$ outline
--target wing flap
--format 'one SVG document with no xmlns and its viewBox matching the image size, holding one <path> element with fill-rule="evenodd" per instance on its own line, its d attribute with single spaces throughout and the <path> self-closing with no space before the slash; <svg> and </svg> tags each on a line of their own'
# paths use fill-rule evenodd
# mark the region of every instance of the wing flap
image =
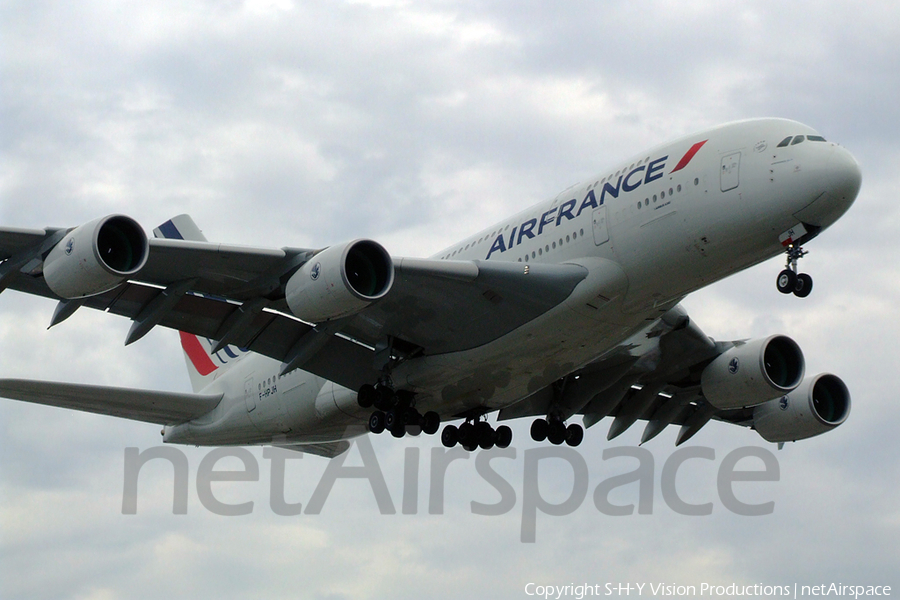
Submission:
<svg viewBox="0 0 900 600">
<path fill-rule="evenodd" d="M 205 395 L 174 393 L 124 388 L 15 379 L 0 379 L 0 396 L 12 399 L 164 425 L 172 425 L 189 421 L 213 410 L 221 400 L 223 395 Z"/>
</svg>

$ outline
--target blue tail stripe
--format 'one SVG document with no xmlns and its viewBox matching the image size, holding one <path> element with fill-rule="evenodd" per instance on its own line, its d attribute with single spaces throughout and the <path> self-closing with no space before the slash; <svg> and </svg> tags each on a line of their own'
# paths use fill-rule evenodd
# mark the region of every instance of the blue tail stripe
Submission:
<svg viewBox="0 0 900 600">
<path fill-rule="evenodd" d="M 164 223 L 158 227 L 164 238 L 171 239 L 184 239 L 180 232 L 171 220 Z"/>
</svg>

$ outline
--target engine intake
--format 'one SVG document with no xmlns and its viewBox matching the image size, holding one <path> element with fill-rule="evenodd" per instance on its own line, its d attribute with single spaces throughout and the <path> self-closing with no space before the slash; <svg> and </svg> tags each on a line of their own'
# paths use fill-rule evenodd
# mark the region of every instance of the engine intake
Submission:
<svg viewBox="0 0 900 600">
<path fill-rule="evenodd" d="M 847 387 L 841 379 L 832 374 L 822 374 L 806 379 L 797 389 L 781 398 L 767 402 L 754 408 L 753 418 L 754 426 L 760 435 L 769 442 L 785 442 L 808 438 L 827 432 L 843 423 L 848 417 L 850 410 L 850 395 Z"/>
<path fill-rule="evenodd" d="M 394 280 L 394 267 L 390 256 L 381 245 L 373 241 L 362 239 L 327 248 L 310 258 L 288 281 L 285 290 L 287 304 L 294 315 L 307 322 L 319 323 L 355 314 L 374 302 L 382 298 L 389 292 Z"/>
<path fill-rule="evenodd" d="M 48 254 L 43 263 L 43 275 L 47 284 L 56 295 L 66 299 L 89 297 L 111 290 L 143 268 L 149 255 L 149 244 L 146 234 L 137 222 L 127 216 L 112 215 L 91 221 L 70 231 Z"/>
<path fill-rule="evenodd" d="M 802 382 L 805 369 L 805 362 L 800 348 L 791 338 L 781 335 L 774 335 L 767 338 L 737 344 L 719 356 L 706 367 L 701 375 L 701 386 L 703 394 L 714 407 L 724 410 L 758 405 L 770 400 L 781 397 L 795 389 Z"/>
</svg>

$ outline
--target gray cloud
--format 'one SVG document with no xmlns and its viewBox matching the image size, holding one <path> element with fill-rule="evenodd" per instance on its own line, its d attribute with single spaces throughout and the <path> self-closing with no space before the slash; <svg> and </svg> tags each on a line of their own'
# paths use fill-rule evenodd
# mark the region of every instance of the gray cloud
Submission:
<svg viewBox="0 0 900 600">
<path fill-rule="evenodd" d="M 406 447 L 421 449 L 418 515 L 381 515 L 365 481 L 338 481 L 321 515 L 279 517 L 269 509 L 267 461 L 254 449 L 262 471 L 260 482 L 221 488 L 222 498 L 256 502 L 249 517 L 217 517 L 200 507 L 193 478 L 206 450 L 185 448 L 192 470 L 188 516 L 171 515 L 171 469 L 161 463 L 142 472 L 138 515 L 121 515 L 123 448 L 158 444 L 156 427 L 0 400 L 0 595 L 6 598 L 213 597 L 406 598 L 523 597 L 525 583 L 659 582 L 899 584 L 895 566 L 899 535 L 895 349 L 899 213 L 894 197 L 899 186 L 897 6 L 887 0 L 858 7 L 835 2 L 651 3 L 307 2 L 282 2 L 8 3 L 0 8 L 0 220 L 4 226 L 74 225 L 113 211 L 132 215 L 149 228 L 180 212 L 190 212 L 211 239 L 244 244 L 322 246 L 364 235 L 381 240 L 394 254 L 424 256 L 665 139 L 731 119 L 770 115 L 799 119 L 851 149 L 864 167 L 863 192 L 847 216 L 813 243 L 803 266 L 816 276 L 816 292 L 803 303 L 774 292 L 780 259 L 758 266 L 689 297 L 684 304 L 704 331 L 720 340 L 787 332 L 804 346 L 810 370 L 839 373 L 854 392 L 853 414 L 841 429 L 778 452 L 781 482 L 739 489 L 750 501 L 776 501 L 773 515 L 737 518 L 715 497 L 715 470 L 731 448 L 764 444 L 753 432 L 711 423 L 692 442 L 716 448 L 716 461 L 686 463 L 677 487 L 688 501 L 715 503 L 711 517 L 684 517 L 665 506 L 659 491 L 659 470 L 674 448 L 673 430 L 648 443 L 657 464 L 654 514 L 611 517 L 597 512 L 590 499 L 568 517 L 538 516 L 536 544 L 520 544 L 523 454 L 530 446 L 526 423 L 514 424 L 518 458 L 492 462 L 518 493 L 514 510 L 498 518 L 472 515 L 470 502 L 496 503 L 499 494 L 475 473 L 473 458 L 449 466 L 444 515 L 427 515 L 431 439 L 372 440 L 399 514 Z M 81 312 L 47 333 L 54 304 L 7 292 L 0 296 L 0 375 L 185 391 L 188 387 L 175 335 L 162 330 L 123 350 L 127 321 Z M 630 468 L 625 462 L 602 461 L 603 448 L 639 442 L 639 426 L 609 444 L 604 421 L 588 431 L 582 453 L 590 468 L 591 487 Z M 288 464 L 288 500 L 307 503 L 325 468 L 323 459 L 307 457 Z M 572 479 L 563 464 L 542 475 L 546 496 L 564 498 Z M 624 487 L 615 498 L 637 503 L 636 487 Z"/>
</svg>

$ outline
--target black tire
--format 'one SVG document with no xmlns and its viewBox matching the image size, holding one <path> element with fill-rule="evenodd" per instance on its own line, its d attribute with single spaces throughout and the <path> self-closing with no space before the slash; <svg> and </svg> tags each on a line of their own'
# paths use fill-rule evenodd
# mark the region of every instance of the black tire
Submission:
<svg viewBox="0 0 900 600">
<path fill-rule="evenodd" d="M 421 423 L 422 431 L 428 435 L 432 435 L 437 432 L 440 426 L 440 417 L 438 413 L 434 411 L 428 411 L 422 416 Z"/>
<path fill-rule="evenodd" d="M 385 413 L 385 429 L 391 429 L 399 422 L 399 417 L 396 410 L 390 410 Z"/>
<path fill-rule="evenodd" d="M 797 283 L 797 276 L 791 269 L 783 269 L 778 276 L 776 283 L 777 288 L 781 293 L 786 294 L 794 293 Z"/>
<path fill-rule="evenodd" d="M 399 423 L 389 429 L 394 438 L 402 438 L 406 433 L 406 427 Z"/>
<path fill-rule="evenodd" d="M 512 441 L 513 435 L 511 428 L 507 426 L 503 425 L 496 429 L 496 446 L 502 449 L 506 448 L 510 445 Z"/>
<path fill-rule="evenodd" d="M 402 422 L 404 425 L 408 425 L 419 424 L 422 418 L 420 414 L 414 408 L 410 407 L 400 413 Z"/>
<path fill-rule="evenodd" d="M 361 386 L 358 392 L 357 400 L 360 407 L 365 408 L 369 408 L 373 406 L 378 396 L 376 389 L 373 385 L 367 384 Z"/>
<path fill-rule="evenodd" d="M 458 436 L 458 428 L 454 425 L 446 425 L 441 433 L 441 441 L 444 446 L 448 448 L 455 447 L 459 441 Z"/>
<path fill-rule="evenodd" d="M 477 437 L 474 425 L 472 423 L 466 422 L 458 427 L 458 440 L 460 444 L 464 446 L 471 445 L 477 446 Z"/>
<path fill-rule="evenodd" d="M 378 395 L 374 401 L 374 406 L 380 410 L 387 411 L 397 405 L 397 397 L 394 391 L 390 388 L 386 386 L 379 386 L 375 388 Z"/>
<path fill-rule="evenodd" d="M 797 275 L 797 279 L 793 293 L 796 296 L 802 298 L 808 297 L 812 290 L 813 284 L 812 278 L 808 274 L 802 273 Z"/>
<path fill-rule="evenodd" d="M 565 441 L 569 446 L 576 447 L 583 441 L 584 431 L 580 425 L 574 424 L 570 424 L 566 429 Z"/>
<path fill-rule="evenodd" d="M 385 414 L 381 411 L 376 410 L 370 415 L 368 423 L 368 428 L 371 433 L 378 434 L 382 433 L 385 428 Z"/>
<path fill-rule="evenodd" d="M 532 424 L 530 432 L 533 440 L 537 442 L 542 442 L 547 439 L 549 423 L 544 419 L 537 419 Z"/>
<path fill-rule="evenodd" d="M 554 445 L 561 445 L 566 439 L 566 428 L 563 421 L 553 420 L 548 423 L 547 439 Z"/>
<path fill-rule="evenodd" d="M 477 443 L 461 443 L 462 446 L 466 451 L 473 452 L 479 448 L 477 447 L 479 447 Z"/>
<path fill-rule="evenodd" d="M 476 425 L 477 438 L 478 444 L 482 449 L 487 450 L 493 448 L 495 441 L 495 432 L 488 422 L 481 422 Z"/>
</svg>

